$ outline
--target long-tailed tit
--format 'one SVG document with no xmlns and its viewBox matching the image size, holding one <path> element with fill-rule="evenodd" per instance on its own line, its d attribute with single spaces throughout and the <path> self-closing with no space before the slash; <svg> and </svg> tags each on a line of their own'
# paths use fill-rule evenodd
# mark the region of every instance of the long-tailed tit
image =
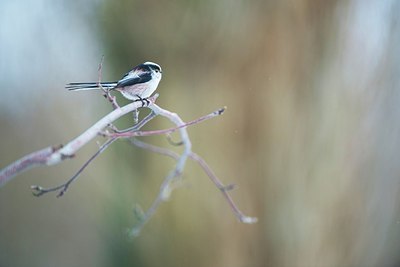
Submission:
<svg viewBox="0 0 400 267">
<path fill-rule="evenodd" d="M 158 64 L 151 62 L 146 62 L 135 67 L 130 71 L 123 76 L 122 79 L 116 82 L 101 82 L 101 87 L 107 90 L 114 90 L 118 91 L 126 98 L 130 100 L 142 100 L 151 96 L 156 89 L 162 77 L 162 72 L 161 68 Z M 70 83 L 66 85 L 66 89 L 74 91 L 100 89 L 98 82 L 89 82 L 85 83 Z"/>
</svg>

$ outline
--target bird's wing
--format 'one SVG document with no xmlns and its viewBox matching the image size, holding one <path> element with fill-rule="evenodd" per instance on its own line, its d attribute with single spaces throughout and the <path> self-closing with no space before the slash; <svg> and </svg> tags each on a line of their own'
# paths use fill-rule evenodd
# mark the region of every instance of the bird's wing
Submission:
<svg viewBox="0 0 400 267">
<path fill-rule="evenodd" d="M 133 71 L 135 72 L 129 72 L 126 74 L 124 76 L 118 83 L 116 87 L 122 87 L 131 86 L 137 84 L 144 83 L 149 81 L 153 78 L 152 77 L 150 72 L 137 71 Z"/>
</svg>

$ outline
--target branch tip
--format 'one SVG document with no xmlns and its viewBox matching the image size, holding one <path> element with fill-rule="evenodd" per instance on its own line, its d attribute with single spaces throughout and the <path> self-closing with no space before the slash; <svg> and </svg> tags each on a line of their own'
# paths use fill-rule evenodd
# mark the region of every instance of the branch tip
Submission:
<svg viewBox="0 0 400 267">
<path fill-rule="evenodd" d="M 222 115 L 227 108 L 225 105 L 224 107 L 219 109 L 214 113 L 217 115 Z"/>
<path fill-rule="evenodd" d="M 32 185 L 31 187 L 32 193 L 35 197 L 39 197 L 44 194 L 44 189 L 40 186 L 36 185 Z"/>
<path fill-rule="evenodd" d="M 63 196 L 64 196 L 64 195 L 66 192 L 68 188 L 68 186 L 65 186 L 64 189 L 59 192 L 56 196 L 58 198 L 59 198 Z"/>
<path fill-rule="evenodd" d="M 101 72 L 103 63 L 104 61 L 104 54 L 103 54 L 100 61 L 98 68 L 98 72 Z"/>
<path fill-rule="evenodd" d="M 145 214 L 143 210 L 140 205 L 136 204 L 133 210 L 134 215 L 137 219 L 139 221 L 143 221 L 145 217 Z"/>
<path fill-rule="evenodd" d="M 241 216 L 240 220 L 239 218 L 240 222 L 247 224 L 254 224 L 258 222 L 258 218 L 256 217 L 243 216 L 242 218 Z"/>
<path fill-rule="evenodd" d="M 139 236 L 141 231 L 141 227 L 133 227 L 135 228 L 129 229 L 128 228 L 127 233 L 130 238 L 134 238 Z"/>
</svg>

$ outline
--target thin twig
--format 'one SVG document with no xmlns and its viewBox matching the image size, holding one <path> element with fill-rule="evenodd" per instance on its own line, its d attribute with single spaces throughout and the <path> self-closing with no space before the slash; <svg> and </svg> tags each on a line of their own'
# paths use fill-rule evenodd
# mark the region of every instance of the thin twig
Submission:
<svg viewBox="0 0 400 267">
<path fill-rule="evenodd" d="M 177 126 L 166 129 L 159 130 L 145 131 L 138 131 L 132 132 L 132 131 L 116 133 L 109 133 L 105 136 L 112 137 L 129 138 L 139 136 L 148 136 L 157 135 L 168 134 L 176 131 L 191 125 L 196 124 L 223 114 L 225 108 L 221 108 L 211 113 L 191 121 Z M 149 107 L 153 109 L 155 104 L 153 104 L 153 108 L 151 104 Z M 170 113 L 175 115 L 177 115 L 174 113 Z"/>
<path fill-rule="evenodd" d="M 227 201 L 236 217 L 240 222 L 250 224 L 257 222 L 257 218 L 247 216 L 241 212 L 230 196 L 228 192 L 235 188 L 232 184 L 226 186 L 221 182 L 215 174 L 202 157 L 195 153 L 191 152 L 189 156 L 190 158 L 199 164 L 210 179 L 216 186 L 220 190 L 224 197 Z M 132 143 L 137 146 L 144 149 L 173 158 L 176 160 L 180 157 L 178 154 L 171 150 L 143 142 L 137 139 L 133 139 Z"/>
<path fill-rule="evenodd" d="M 161 203 L 167 201 L 173 189 L 173 187 L 171 187 L 171 183 L 175 178 L 180 177 L 182 173 L 179 169 L 180 168 L 176 168 L 170 172 L 165 178 L 161 184 L 159 193 L 148 210 L 146 212 L 142 212 L 139 222 L 133 228 L 129 230 L 128 234 L 132 237 L 137 237 L 144 226 L 150 219 L 154 214 Z M 184 158 L 180 161 L 185 161 L 186 159 Z M 180 163 L 178 162 L 177 166 Z"/>
<path fill-rule="evenodd" d="M 44 188 L 40 186 L 36 185 L 32 185 L 31 188 L 33 191 L 33 195 L 37 196 L 38 197 L 50 192 L 52 192 L 60 190 L 58 194 L 57 193 L 57 197 L 60 197 L 64 195 L 68 189 L 71 183 L 78 178 L 81 173 L 85 170 L 87 166 L 105 150 L 115 141 L 119 138 L 112 138 L 108 140 L 100 147 L 96 153 L 91 156 L 75 174 L 74 176 L 73 176 L 68 180 L 64 183 L 58 186 L 49 188 Z"/>
<path fill-rule="evenodd" d="M 147 116 L 138 123 L 132 127 L 126 129 L 120 130 L 113 128 L 114 133 L 118 133 L 135 132 L 137 131 L 150 121 L 157 116 L 152 110 Z M 106 136 L 111 134 L 105 134 Z"/>
<path fill-rule="evenodd" d="M 232 185 L 225 186 L 218 178 L 215 174 L 202 157 L 201 157 L 195 153 L 191 152 L 190 158 L 194 160 L 202 167 L 205 172 L 209 177 L 214 184 L 219 188 L 222 193 L 224 197 L 228 202 L 237 219 L 242 223 L 251 224 L 255 223 L 259 220 L 255 217 L 251 217 L 247 216 L 242 213 L 234 202 L 228 192 L 232 189 Z"/>
<path fill-rule="evenodd" d="M 161 184 L 159 193 L 148 210 L 144 212 L 139 223 L 132 228 L 129 232 L 129 236 L 137 236 L 140 232 L 143 227 L 153 215 L 157 209 L 160 204 L 168 199 L 173 189 L 174 188 L 170 186 L 172 181 L 183 173 L 184 166 L 191 152 L 191 148 L 192 146 L 186 129 L 185 124 L 180 117 L 176 114 L 164 109 L 153 103 L 149 106 L 155 114 L 162 116 L 168 119 L 173 123 L 178 126 L 181 138 L 184 146 L 184 150 L 177 160 L 177 163 L 175 167 L 165 178 L 162 184 Z M 222 113 L 223 111 L 219 112 Z"/>
<path fill-rule="evenodd" d="M 131 139 L 131 143 L 136 146 L 140 148 L 148 150 L 152 152 L 167 156 L 177 160 L 179 159 L 179 154 L 173 151 L 172 150 L 157 146 L 147 143 L 144 142 L 136 138 L 132 138 L 134 139 Z"/>
<path fill-rule="evenodd" d="M 102 77 L 102 70 L 104 59 L 104 55 L 102 55 L 98 68 L 98 83 L 99 87 L 101 85 Z"/>
<path fill-rule="evenodd" d="M 138 109 L 133 112 L 133 116 L 134 124 L 137 124 L 139 121 L 139 110 Z"/>
<path fill-rule="evenodd" d="M 101 89 L 102 93 L 103 96 L 111 103 L 114 110 L 119 108 L 119 105 L 116 100 L 116 97 L 111 95 L 110 92 L 110 90 L 103 88 L 102 83 L 101 85 L 102 77 L 102 70 L 104 58 L 104 55 L 102 55 L 101 61 L 100 61 L 98 69 L 98 79 L 97 86 Z"/>
</svg>

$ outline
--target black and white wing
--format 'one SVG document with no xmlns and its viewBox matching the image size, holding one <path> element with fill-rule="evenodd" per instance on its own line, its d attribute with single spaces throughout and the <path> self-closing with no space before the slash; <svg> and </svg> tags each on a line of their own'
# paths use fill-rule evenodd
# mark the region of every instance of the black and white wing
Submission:
<svg viewBox="0 0 400 267">
<path fill-rule="evenodd" d="M 116 88 L 118 88 L 130 86 L 137 84 L 145 83 L 151 80 L 152 79 L 152 75 L 150 71 L 148 71 L 141 69 L 136 69 L 136 70 L 126 73 L 121 80 L 119 80 L 116 86 Z"/>
</svg>

